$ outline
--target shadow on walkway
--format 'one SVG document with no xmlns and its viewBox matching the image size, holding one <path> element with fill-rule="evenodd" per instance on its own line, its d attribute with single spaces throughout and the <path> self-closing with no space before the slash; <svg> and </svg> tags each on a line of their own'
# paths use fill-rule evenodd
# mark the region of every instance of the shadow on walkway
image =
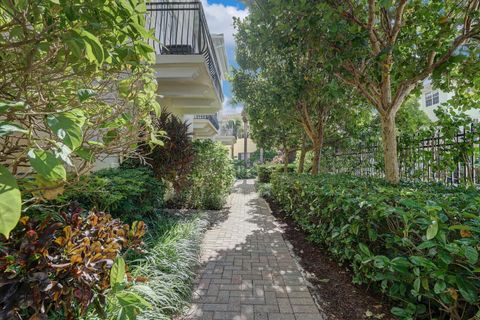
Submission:
<svg viewBox="0 0 480 320">
<path fill-rule="evenodd" d="M 254 189 L 253 180 L 239 180 L 235 185 L 234 190 L 229 199 L 228 215 L 222 214 L 223 219 L 206 232 L 202 247 L 201 259 L 203 266 L 200 272 L 193 297 L 193 305 L 186 319 L 227 319 L 231 320 L 264 319 L 276 320 L 289 319 L 305 320 L 316 319 L 327 319 L 323 312 L 319 311 L 310 293 L 305 280 L 291 255 L 287 245 L 282 236 L 282 232 L 275 222 L 265 201 L 259 198 Z"/>
</svg>

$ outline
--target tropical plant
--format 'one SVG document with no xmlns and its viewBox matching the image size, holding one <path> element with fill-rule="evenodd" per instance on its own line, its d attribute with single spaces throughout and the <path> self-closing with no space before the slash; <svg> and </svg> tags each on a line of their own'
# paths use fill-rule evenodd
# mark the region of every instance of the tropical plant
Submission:
<svg viewBox="0 0 480 320">
<path fill-rule="evenodd" d="M 5 319 L 19 318 L 42 319 L 53 317 L 62 317 L 66 319 L 76 319 L 86 314 L 89 308 L 94 305 L 101 311 L 105 305 L 104 294 L 110 286 L 110 271 L 114 262 L 120 254 L 131 248 L 139 248 L 145 229 L 143 222 L 134 222 L 131 227 L 111 218 L 111 216 L 100 212 L 86 212 L 77 207 L 70 207 L 68 211 L 56 217 L 52 216 L 39 220 L 30 216 L 23 216 L 21 221 L 13 231 L 11 237 L 0 241 L 0 318 Z"/>
<path fill-rule="evenodd" d="M 272 175 L 272 196 L 289 215 L 308 233 L 312 241 L 325 247 L 337 261 L 347 264 L 353 270 L 355 283 L 363 283 L 376 288 L 392 299 L 395 305 L 391 312 L 402 319 L 430 319 L 434 318 L 471 319 L 478 315 L 480 303 L 478 292 L 480 285 L 479 269 L 480 227 L 479 213 L 480 193 L 475 189 L 451 189 L 438 185 L 414 184 L 401 184 L 395 187 L 381 180 L 361 178 L 344 175 L 323 175 L 316 177 L 305 175 Z"/>
<path fill-rule="evenodd" d="M 190 124 L 164 109 L 159 117 L 155 118 L 153 124 L 157 130 L 165 132 L 168 137 L 165 141 L 162 147 L 156 147 L 152 150 L 147 146 L 143 147 L 142 153 L 146 155 L 146 161 L 151 167 L 156 177 L 160 179 L 164 179 L 171 182 L 177 192 L 186 186 L 187 176 L 190 173 L 194 156 L 194 151 L 192 143 L 192 134 L 189 129 Z"/>
<path fill-rule="evenodd" d="M 145 42 L 151 35 L 144 28 L 146 6 L 143 0 L 115 1 L 62 1 L 40 0 L 36 1 L 3 1 L 0 7 L 0 69 L 0 136 L 2 148 L 0 155 L 0 233 L 7 237 L 20 218 L 21 205 L 36 203 L 43 199 L 52 199 L 62 192 L 67 179 L 67 170 L 72 178 L 88 171 L 96 160 L 109 155 L 129 155 L 136 144 L 143 143 L 148 139 L 153 143 L 159 142 L 150 124 L 149 116 L 152 111 L 160 112 L 156 97 L 156 83 L 150 63 L 154 61 L 154 50 Z M 26 190 L 33 198 L 22 198 L 18 188 Z M 34 177 L 19 181 L 15 178 L 25 176 Z"/>
</svg>

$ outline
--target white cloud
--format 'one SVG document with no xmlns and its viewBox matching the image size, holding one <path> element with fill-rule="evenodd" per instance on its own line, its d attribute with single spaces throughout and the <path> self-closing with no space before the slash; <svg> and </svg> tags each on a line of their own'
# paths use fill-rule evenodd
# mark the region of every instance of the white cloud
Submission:
<svg viewBox="0 0 480 320">
<path fill-rule="evenodd" d="M 207 0 L 202 0 L 204 10 L 208 24 L 210 32 L 213 33 L 223 33 L 225 38 L 225 42 L 227 47 L 233 47 L 235 44 L 233 35 L 235 31 L 233 25 L 233 17 L 237 17 L 243 19 L 248 15 L 248 9 L 241 9 L 234 6 L 228 6 L 221 4 L 209 4 Z"/>
<path fill-rule="evenodd" d="M 233 104 L 231 98 L 227 97 L 225 97 L 225 101 L 224 99 L 222 110 L 223 114 L 237 114 L 242 112 L 243 108 L 243 104 Z"/>
</svg>

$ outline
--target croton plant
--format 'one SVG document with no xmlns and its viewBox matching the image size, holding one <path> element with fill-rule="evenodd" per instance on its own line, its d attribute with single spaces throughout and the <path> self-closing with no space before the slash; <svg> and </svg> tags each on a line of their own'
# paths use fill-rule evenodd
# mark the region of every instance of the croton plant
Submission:
<svg viewBox="0 0 480 320">
<path fill-rule="evenodd" d="M 119 255 L 129 249 L 139 249 L 145 230 L 144 222 L 135 222 L 130 226 L 101 212 L 85 212 L 78 208 L 70 208 L 67 212 L 63 212 L 60 217 L 48 217 L 40 220 L 24 215 L 8 240 L 3 240 L 0 244 L 0 319 L 14 318 L 29 319 L 47 319 L 48 315 L 56 313 L 61 314 L 66 319 L 73 319 L 85 314 L 92 304 L 98 308 L 105 304 L 105 294 L 111 285 L 110 272 Z"/>
</svg>

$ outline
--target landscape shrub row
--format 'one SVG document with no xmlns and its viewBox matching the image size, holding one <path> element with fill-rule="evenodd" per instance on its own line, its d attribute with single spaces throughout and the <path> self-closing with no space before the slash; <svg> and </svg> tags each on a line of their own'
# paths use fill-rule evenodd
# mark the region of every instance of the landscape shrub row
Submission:
<svg viewBox="0 0 480 320">
<path fill-rule="evenodd" d="M 57 200 L 62 203 L 78 202 L 85 209 L 95 209 L 101 211 L 109 212 L 115 217 L 120 217 L 125 221 L 130 221 L 142 219 L 142 216 L 150 214 L 163 207 L 163 200 L 166 187 L 162 181 L 154 177 L 152 171 L 146 167 L 140 168 L 123 168 L 105 169 L 82 177 L 78 183 L 66 188 L 64 194 Z"/>
<path fill-rule="evenodd" d="M 327 249 L 337 261 L 348 264 L 353 272 L 355 283 L 372 285 L 390 297 L 396 306 L 392 309 L 392 313 L 401 319 L 429 319 L 433 318 L 468 319 L 479 316 L 480 266 L 479 262 L 480 236 L 480 195 L 476 189 L 450 189 L 440 186 L 405 184 L 394 186 L 379 180 L 340 175 L 323 175 L 315 177 L 306 175 L 287 175 L 275 174 L 272 179 L 272 195 L 284 211 L 291 215 L 298 224 L 308 233 L 311 240 Z"/>
<path fill-rule="evenodd" d="M 271 179 L 272 174 L 276 172 L 284 172 L 285 168 L 284 164 L 266 164 L 262 165 L 258 165 L 257 167 L 258 181 L 261 183 L 269 183 Z M 288 164 L 287 170 L 290 174 L 296 171 L 296 165 L 294 164 Z"/>
</svg>

